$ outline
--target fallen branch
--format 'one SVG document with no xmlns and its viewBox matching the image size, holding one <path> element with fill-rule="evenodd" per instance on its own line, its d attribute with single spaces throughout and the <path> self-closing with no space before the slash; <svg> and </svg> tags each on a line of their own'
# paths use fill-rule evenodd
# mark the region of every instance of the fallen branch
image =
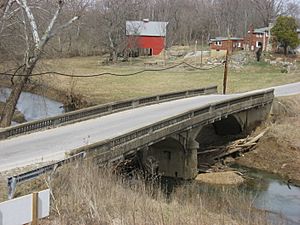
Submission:
<svg viewBox="0 0 300 225">
<path fill-rule="evenodd" d="M 256 136 L 252 138 L 248 137 L 246 139 L 242 139 L 238 140 L 227 146 L 226 145 L 226 149 L 224 153 L 222 153 L 216 157 L 214 159 L 223 158 L 227 156 L 230 155 L 237 153 L 242 153 L 246 152 L 250 150 L 255 146 L 256 146 L 258 141 L 265 135 L 268 130 L 268 128 Z"/>
</svg>

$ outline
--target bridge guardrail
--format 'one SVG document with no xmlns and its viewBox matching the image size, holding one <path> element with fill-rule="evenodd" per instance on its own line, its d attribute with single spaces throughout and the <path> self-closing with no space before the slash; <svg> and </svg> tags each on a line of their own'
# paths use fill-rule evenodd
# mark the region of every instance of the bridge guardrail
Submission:
<svg viewBox="0 0 300 225">
<path fill-rule="evenodd" d="M 168 93 L 154 96 L 145 97 L 112 103 L 104 104 L 70 112 L 60 115 L 26 123 L 6 128 L 0 129 L 0 140 L 19 135 L 24 134 L 43 129 L 57 127 L 55 126 L 65 125 L 69 123 L 82 121 L 85 120 L 106 115 L 113 113 L 122 111 L 143 106 L 148 105 L 155 104 L 172 100 L 190 97 L 201 95 L 209 94 L 213 94 L 217 93 L 217 86 L 205 87 L 207 88 L 193 89 L 184 91 Z"/>
<path fill-rule="evenodd" d="M 147 136 L 149 142 L 149 140 L 149 134 L 153 134 L 158 131 L 163 129 L 183 122 L 197 117 L 201 117 L 207 120 L 213 119 L 217 116 L 220 117 L 237 112 L 247 109 L 265 105 L 273 101 L 274 95 L 274 89 L 270 89 L 268 90 L 236 97 L 230 100 L 223 100 L 212 104 L 208 104 L 197 109 L 192 110 L 165 120 L 156 123 L 133 131 L 123 135 L 110 139 L 99 142 L 73 150 L 70 154 L 77 154 L 81 152 L 88 152 L 86 153 L 97 151 L 97 154 L 104 154 L 104 155 L 108 153 L 109 157 L 103 157 L 100 161 L 107 161 L 111 158 L 118 157 L 120 153 L 110 151 L 114 148 L 122 146 L 123 154 L 127 151 L 125 147 L 123 146 L 124 144 Z M 163 138 L 156 135 L 150 142 Z M 190 123 L 187 127 L 192 126 Z M 143 144 L 140 141 L 139 145 Z"/>
<path fill-rule="evenodd" d="M 110 139 L 109 139 L 76 149 L 70 153 L 71 157 L 53 164 L 46 166 L 21 174 L 8 178 L 8 184 L 9 196 L 13 196 L 17 183 L 33 179 L 40 175 L 48 172 L 54 170 L 54 168 L 75 160 L 80 158 L 84 158 L 87 153 L 92 153 L 96 151 L 101 157 L 100 162 L 106 162 L 112 159 L 117 158 L 122 154 L 128 153 L 134 149 L 147 145 L 147 144 L 156 142 L 162 139 L 164 134 L 159 135 L 158 131 L 174 126 L 174 132 L 178 131 L 178 126 L 183 130 L 191 126 L 193 122 L 184 126 L 180 126 L 181 123 L 198 117 L 203 117 L 199 120 L 207 121 L 215 119 L 216 115 L 220 117 L 219 119 L 226 114 L 230 114 L 251 108 L 262 106 L 273 101 L 274 95 L 274 89 L 270 89 L 268 90 L 237 97 L 230 100 L 223 100 L 216 103 L 206 105 L 201 107 L 161 121 L 143 128 L 138 129 L 123 135 Z M 133 142 L 137 141 L 138 143 L 133 144 L 129 147 L 125 147 L 124 144 L 129 142 Z M 155 134 L 152 139 L 149 138 L 149 134 Z M 114 149 L 119 148 L 119 151 L 114 151 Z"/>
<path fill-rule="evenodd" d="M 15 192 L 16 186 L 19 183 L 21 183 L 25 181 L 31 180 L 39 176 L 48 172 L 53 171 L 57 168 L 65 164 L 75 161 L 75 160 L 84 158 L 86 154 L 84 151 L 80 153 L 72 156 L 63 160 L 44 166 L 38 168 L 30 171 L 13 176 L 7 178 L 8 194 L 8 199 L 12 199 Z"/>
</svg>

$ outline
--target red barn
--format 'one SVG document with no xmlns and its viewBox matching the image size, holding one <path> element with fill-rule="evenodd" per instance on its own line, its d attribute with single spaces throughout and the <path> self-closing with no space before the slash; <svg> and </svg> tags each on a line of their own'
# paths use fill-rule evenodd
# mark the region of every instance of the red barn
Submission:
<svg viewBox="0 0 300 225">
<path fill-rule="evenodd" d="M 128 42 L 128 47 L 132 52 L 136 52 L 140 55 L 159 55 L 165 47 L 166 35 L 167 22 L 160 22 L 150 21 L 146 19 L 142 21 L 126 21 L 126 34 Z"/>
</svg>

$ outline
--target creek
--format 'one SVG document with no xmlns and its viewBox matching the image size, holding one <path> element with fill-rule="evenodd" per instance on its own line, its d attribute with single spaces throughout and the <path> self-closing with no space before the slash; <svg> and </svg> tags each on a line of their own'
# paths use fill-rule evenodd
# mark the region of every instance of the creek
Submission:
<svg viewBox="0 0 300 225">
<path fill-rule="evenodd" d="M 17 108 L 24 116 L 27 121 L 30 121 L 42 119 L 47 117 L 54 116 L 61 114 L 64 112 L 63 104 L 40 95 L 34 94 L 27 92 L 22 92 L 17 104 Z M 0 91 L 0 102 L 5 102 L 11 92 L 11 89 L 7 88 L 2 88 L 1 86 Z"/>
<path fill-rule="evenodd" d="M 254 196 L 254 206 L 259 209 L 262 209 L 268 211 L 272 214 L 282 215 L 285 219 L 286 218 L 289 225 L 300 225 L 300 188 L 291 184 L 286 181 L 284 181 L 279 177 L 275 175 L 265 172 L 257 170 L 247 168 L 243 167 L 239 167 L 250 179 L 241 188 L 245 190 Z"/>
<path fill-rule="evenodd" d="M 245 198 L 252 202 L 252 206 L 255 208 L 266 212 L 270 224 L 274 224 L 300 225 L 300 187 L 295 186 L 284 181 L 279 177 L 273 174 L 236 165 L 231 166 L 245 175 L 246 181 L 241 185 L 237 187 L 235 186 L 227 186 L 228 189 L 233 191 L 236 195 L 240 195 L 241 199 Z M 197 188 L 199 192 L 205 193 L 209 196 L 210 195 L 219 196 L 219 198 L 223 198 L 224 191 L 223 186 L 217 185 L 197 183 Z M 188 184 L 191 182 L 170 178 L 163 177 L 162 181 L 164 189 L 169 194 L 173 191 L 175 187 Z"/>
</svg>

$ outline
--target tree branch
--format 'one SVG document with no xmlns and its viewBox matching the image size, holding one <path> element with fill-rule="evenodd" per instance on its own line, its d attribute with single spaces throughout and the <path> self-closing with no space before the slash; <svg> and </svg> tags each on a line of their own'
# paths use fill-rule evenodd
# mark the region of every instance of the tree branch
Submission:
<svg viewBox="0 0 300 225">
<path fill-rule="evenodd" d="M 19 5 L 23 8 L 26 14 L 30 24 L 31 28 L 31 30 L 33 38 L 35 45 L 37 48 L 39 47 L 40 39 L 38 32 L 38 30 L 36 22 L 34 17 L 32 13 L 30 8 L 27 3 L 27 0 L 16 0 Z"/>
<path fill-rule="evenodd" d="M 59 32 L 72 24 L 76 21 L 79 20 L 80 16 L 76 16 L 74 17 L 66 23 L 64 25 L 60 26 L 54 31 L 50 34 L 48 38 L 50 38 L 54 36 Z"/>
<path fill-rule="evenodd" d="M 55 13 L 46 30 L 42 38 L 38 48 L 41 49 L 43 49 L 43 47 L 49 39 L 51 35 L 51 33 L 53 29 L 53 27 L 62 9 L 63 3 L 62 1 L 59 1 L 59 4 L 57 9 Z"/>
</svg>

